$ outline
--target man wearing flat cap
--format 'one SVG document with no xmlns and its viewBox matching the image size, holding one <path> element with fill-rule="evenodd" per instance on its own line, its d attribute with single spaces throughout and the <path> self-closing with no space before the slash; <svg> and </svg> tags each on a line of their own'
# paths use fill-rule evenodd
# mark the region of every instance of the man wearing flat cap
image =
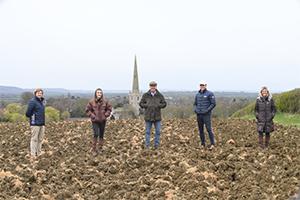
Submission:
<svg viewBox="0 0 300 200">
<path fill-rule="evenodd" d="M 166 106 L 167 105 L 163 95 L 157 90 L 157 84 L 155 81 L 151 81 L 149 85 L 150 87 L 149 91 L 144 94 L 143 95 L 141 100 L 139 104 L 142 109 L 145 109 L 144 116 L 145 121 L 146 125 L 146 134 L 145 143 L 147 150 L 150 146 L 150 142 L 151 130 L 153 123 L 155 127 L 155 131 L 154 148 L 156 149 L 159 147 L 160 143 L 160 139 L 161 119 L 162 121 L 161 113 L 161 109 L 165 108 Z"/>
<path fill-rule="evenodd" d="M 205 81 L 201 81 L 200 84 L 200 89 L 198 93 L 196 94 L 195 99 L 194 106 L 194 110 L 197 115 L 197 120 L 199 131 L 200 138 L 202 147 L 205 147 L 205 143 L 204 124 L 206 128 L 206 129 L 208 133 L 211 145 L 210 144 L 209 150 L 213 149 L 215 145 L 214 134 L 212 129 L 211 120 L 212 111 L 216 105 L 216 101 L 213 92 L 207 90 L 207 85 Z"/>
</svg>

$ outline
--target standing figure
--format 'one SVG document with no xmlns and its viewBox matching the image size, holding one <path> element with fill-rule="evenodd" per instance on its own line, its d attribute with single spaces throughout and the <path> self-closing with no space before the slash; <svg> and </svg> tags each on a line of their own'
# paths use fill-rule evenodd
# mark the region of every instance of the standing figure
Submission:
<svg viewBox="0 0 300 200">
<path fill-rule="evenodd" d="M 31 157 L 33 160 L 37 158 L 41 153 L 41 149 L 45 130 L 45 100 L 43 96 L 43 90 L 39 88 L 34 91 L 34 96 L 29 102 L 28 107 L 26 113 L 26 117 L 28 117 L 30 121 L 31 133 L 30 149 L 31 153 Z"/>
<path fill-rule="evenodd" d="M 159 146 L 160 144 L 160 140 L 161 120 L 162 120 L 161 113 L 161 109 L 166 108 L 167 104 L 164 97 L 157 89 L 157 83 L 153 81 L 149 84 L 150 88 L 149 91 L 144 94 L 143 95 L 141 100 L 139 104 L 142 109 L 145 109 L 144 116 L 146 127 L 146 134 L 145 143 L 147 150 L 150 146 L 150 142 L 151 130 L 153 123 L 155 127 L 155 132 L 154 147 L 156 150 Z"/>
<path fill-rule="evenodd" d="M 209 149 L 211 150 L 213 149 L 215 145 L 214 134 L 212 128 L 211 118 L 213 109 L 216 105 L 216 101 L 213 92 L 207 90 L 207 85 L 205 81 L 201 81 L 200 85 L 200 89 L 198 93 L 196 94 L 195 99 L 194 106 L 194 110 L 197 115 L 197 120 L 200 138 L 201 140 L 201 146 L 205 148 L 205 143 L 204 124 L 206 128 L 206 129 L 208 133 L 211 145 L 210 145 Z"/>
<path fill-rule="evenodd" d="M 105 127 L 107 119 L 108 118 L 110 117 L 112 111 L 112 107 L 110 103 L 104 97 L 102 89 L 99 88 L 95 90 L 94 98 L 90 100 L 86 107 L 86 114 L 90 117 L 92 124 L 93 131 L 94 135 L 92 143 L 92 152 L 94 156 L 98 155 L 99 151 L 100 150 L 101 150 L 104 144 L 104 135 Z"/>
<path fill-rule="evenodd" d="M 255 114 L 257 121 L 257 130 L 259 134 L 259 146 L 262 148 L 268 148 L 270 141 L 270 133 L 274 131 L 274 126 L 273 119 L 275 116 L 276 112 L 276 108 L 275 103 L 270 92 L 269 91 L 267 87 L 262 87 L 256 101 L 255 108 Z M 265 143 L 263 142 L 263 138 L 265 132 Z"/>
</svg>

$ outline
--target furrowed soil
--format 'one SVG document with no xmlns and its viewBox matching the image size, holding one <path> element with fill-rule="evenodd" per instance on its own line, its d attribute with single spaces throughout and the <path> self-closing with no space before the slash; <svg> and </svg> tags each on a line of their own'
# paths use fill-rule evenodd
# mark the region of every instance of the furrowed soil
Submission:
<svg viewBox="0 0 300 200">
<path fill-rule="evenodd" d="M 129 120 L 109 121 L 106 130 L 105 137 L 106 141 L 103 149 L 99 155 L 95 157 L 91 155 L 91 147 L 92 133 L 90 121 L 71 121 L 52 123 L 47 124 L 43 146 L 43 153 L 36 162 L 31 162 L 28 156 L 29 152 L 30 130 L 27 124 L 0 123 L 0 199 L 43 199 L 47 200 L 56 199 L 140 199 L 239 199 L 296 199 L 300 184 L 300 129 L 278 125 L 275 132 L 271 136 L 270 148 L 264 150 L 259 148 L 255 121 L 233 119 L 225 120 L 217 119 L 213 121 L 217 145 L 213 150 L 204 149 L 200 148 L 197 126 L 195 119 L 179 120 L 163 120 L 161 139 L 161 145 L 159 149 L 144 149 L 144 122 L 140 120 Z"/>
</svg>

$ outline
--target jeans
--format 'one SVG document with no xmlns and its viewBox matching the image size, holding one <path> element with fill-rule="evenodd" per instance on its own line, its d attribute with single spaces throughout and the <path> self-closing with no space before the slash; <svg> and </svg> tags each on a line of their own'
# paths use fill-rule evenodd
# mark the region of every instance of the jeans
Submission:
<svg viewBox="0 0 300 200">
<path fill-rule="evenodd" d="M 98 138 L 99 137 L 101 139 L 103 139 L 104 135 L 105 128 L 106 122 L 105 120 L 104 122 L 98 123 L 93 122 L 92 125 L 94 133 L 94 138 Z"/>
<path fill-rule="evenodd" d="M 205 141 L 204 126 L 204 124 L 208 133 L 211 145 L 215 145 L 214 136 L 214 134 L 212 130 L 211 121 L 211 113 L 207 114 L 197 114 L 197 118 L 199 133 L 201 141 L 201 145 L 205 146 Z"/>
<path fill-rule="evenodd" d="M 154 146 L 157 148 L 159 146 L 160 142 L 160 133 L 161 125 L 161 121 L 146 121 L 146 139 L 145 143 L 147 148 L 151 147 L 150 146 L 150 142 L 151 130 L 153 123 L 155 127 L 155 133 Z"/>
</svg>

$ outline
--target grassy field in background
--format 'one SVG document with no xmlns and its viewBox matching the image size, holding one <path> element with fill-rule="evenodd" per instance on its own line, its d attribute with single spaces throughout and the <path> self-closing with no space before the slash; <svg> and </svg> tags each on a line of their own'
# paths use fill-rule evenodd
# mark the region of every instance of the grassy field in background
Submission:
<svg viewBox="0 0 300 200">
<path fill-rule="evenodd" d="M 294 125 L 298 127 L 300 127 L 300 114 L 293 114 L 281 113 L 277 113 L 275 117 L 274 122 L 277 123 L 284 125 Z M 256 118 L 255 117 L 254 115 L 246 115 L 239 118 L 244 119 L 248 119 L 252 120 Z"/>
</svg>

